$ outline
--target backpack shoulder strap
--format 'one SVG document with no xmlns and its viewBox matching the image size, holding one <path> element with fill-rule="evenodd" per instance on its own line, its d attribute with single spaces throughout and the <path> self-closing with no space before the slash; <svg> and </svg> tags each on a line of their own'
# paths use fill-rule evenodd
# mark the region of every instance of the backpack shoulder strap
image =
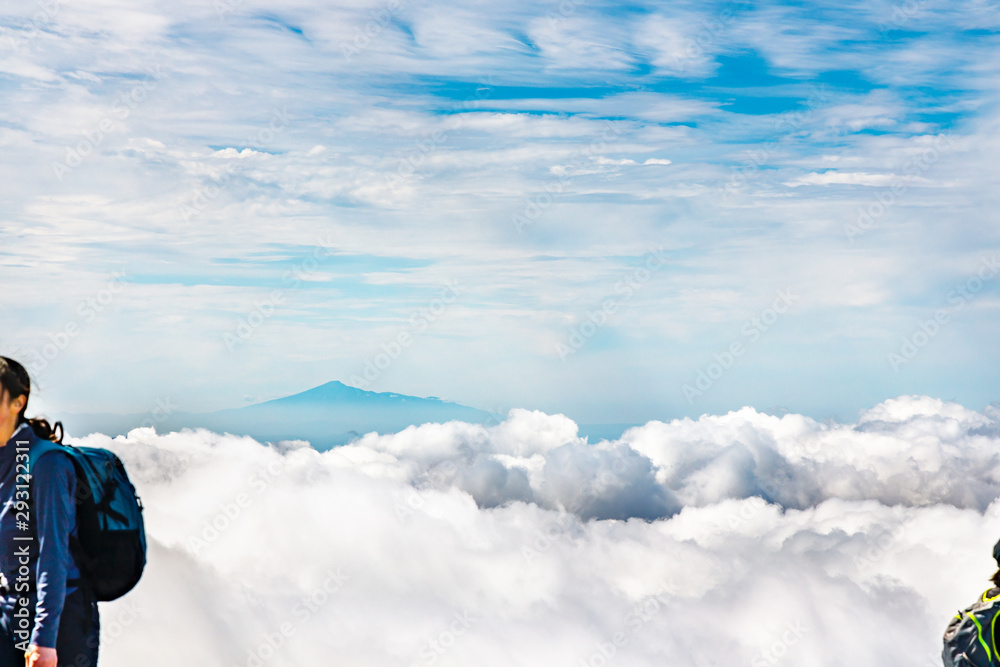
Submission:
<svg viewBox="0 0 1000 667">
<path fill-rule="evenodd" d="M 969 620 L 975 628 L 974 635 L 975 639 L 983 649 L 990 665 L 995 664 L 997 657 L 997 620 L 1000 616 L 1000 589 L 992 588 L 986 590 L 977 601 L 963 611 L 954 619 L 960 623 Z M 946 632 L 946 642 L 948 637 Z"/>
<path fill-rule="evenodd" d="M 39 459 L 50 452 L 57 451 L 62 451 L 68 455 L 73 463 L 75 470 L 76 466 L 72 456 L 72 449 L 65 445 L 48 440 L 39 439 L 29 450 L 28 470 L 29 476 L 28 475 L 29 484 L 33 482 L 32 474 L 34 467 Z M 71 534 L 69 540 L 70 551 L 74 558 L 77 558 L 76 554 L 79 550 L 78 537 Z M 86 584 L 82 577 L 79 578 L 67 579 L 67 585 L 76 586 L 81 586 Z M 29 498 L 34 498 L 34 493 L 29 493 Z M 32 522 L 32 530 L 34 530 L 34 525 Z"/>
<path fill-rule="evenodd" d="M 66 446 L 47 440 L 40 439 L 29 449 L 28 472 L 30 474 L 39 458 L 45 454 L 52 451 L 66 451 Z"/>
</svg>

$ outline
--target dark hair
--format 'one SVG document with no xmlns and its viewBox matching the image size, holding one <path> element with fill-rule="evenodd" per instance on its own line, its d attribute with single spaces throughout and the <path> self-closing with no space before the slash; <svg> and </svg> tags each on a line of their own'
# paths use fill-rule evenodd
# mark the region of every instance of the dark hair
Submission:
<svg viewBox="0 0 1000 667">
<path fill-rule="evenodd" d="M 996 587 L 1000 588 L 1000 569 L 998 569 L 996 573 L 992 576 L 991 580 L 994 584 Z"/>
<path fill-rule="evenodd" d="M 29 375 L 23 366 L 16 361 L 7 357 L 0 356 L 0 390 L 8 394 L 8 400 L 13 400 L 21 396 L 30 397 L 31 384 Z M 25 405 L 20 411 L 17 424 L 27 423 L 38 438 L 55 442 L 61 443 L 64 435 L 62 422 L 56 422 L 53 426 L 43 417 L 29 419 L 25 417 L 27 405 L 27 399 Z"/>
</svg>

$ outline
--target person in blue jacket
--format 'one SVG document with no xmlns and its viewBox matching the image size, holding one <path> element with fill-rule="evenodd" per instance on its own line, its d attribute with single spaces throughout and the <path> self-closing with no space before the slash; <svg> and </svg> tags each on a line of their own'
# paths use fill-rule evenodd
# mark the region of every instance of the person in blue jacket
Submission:
<svg viewBox="0 0 1000 667">
<path fill-rule="evenodd" d="M 53 428 L 45 419 L 27 419 L 25 415 L 30 391 L 30 379 L 22 364 L 0 355 L 0 667 L 94 667 L 97 662 L 99 637 L 99 618 L 97 601 L 83 580 L 70 548 L 71 537 L 76 536 L 76 477 L 72 462 L 67 455 L 47 453 L 34 463 L 29 488 L 25 474 L 29 450 L 43 439 L 62 442 L 62 427 L 58 422 Z"/>
</svg>

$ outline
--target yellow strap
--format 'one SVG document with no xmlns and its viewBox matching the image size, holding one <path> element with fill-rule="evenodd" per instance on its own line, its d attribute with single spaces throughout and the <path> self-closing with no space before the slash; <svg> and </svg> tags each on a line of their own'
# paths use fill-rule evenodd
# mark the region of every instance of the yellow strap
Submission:
<svg viewBox="0 0 1000 667">
<path fill-rule="evenodd" d="M 992 652 L 988 644 L 983 640 L 982 627 L 973 614 L 966 614 L 973 622 L 977 628 L 977 636 L 980 643 L 986 651 L 988 660 L 992 663 Z"/>
<path fill-rule="evenodd" d="M 995 639 L 996 637 L 996 627 L 997 617 L 1000 616 L 1000 612 L 996 614 L 995 613 L 991 622 L 991 634 L 990 638 L 992 643 L 994 647 L 994 652 L 996 649 Z"/>
</svg>

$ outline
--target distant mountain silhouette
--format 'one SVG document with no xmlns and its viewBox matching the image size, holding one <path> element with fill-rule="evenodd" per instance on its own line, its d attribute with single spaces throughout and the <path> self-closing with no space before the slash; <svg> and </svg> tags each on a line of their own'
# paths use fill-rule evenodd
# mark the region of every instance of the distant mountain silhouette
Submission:
<svg viewBox="0 0 1000 667">
<path fill-rule="evenodd" d="M 99 414 L 57 414 L 52 417 L 63 421 L 69 434 L 75 437 L 97 432 L 113 436 L 122 435 L 137 427 L 153 425 L 161 433 L 199 427 L 219 432 L 250 436 L 260 441 L 307 440 L 318 449 L 323 450 L 344 444 L 368 432 L 392 433 L 400 431 L 411 425 L 458 420 L 473 423 L 496 422 L 496 417 L 487 412 L 432 397 L 422 398 L 392 393 L 371 392 L 332 381 L 301 393 L 248 406 L 208 413 L 158 412 L 129 415 Z"/>
</svg>

